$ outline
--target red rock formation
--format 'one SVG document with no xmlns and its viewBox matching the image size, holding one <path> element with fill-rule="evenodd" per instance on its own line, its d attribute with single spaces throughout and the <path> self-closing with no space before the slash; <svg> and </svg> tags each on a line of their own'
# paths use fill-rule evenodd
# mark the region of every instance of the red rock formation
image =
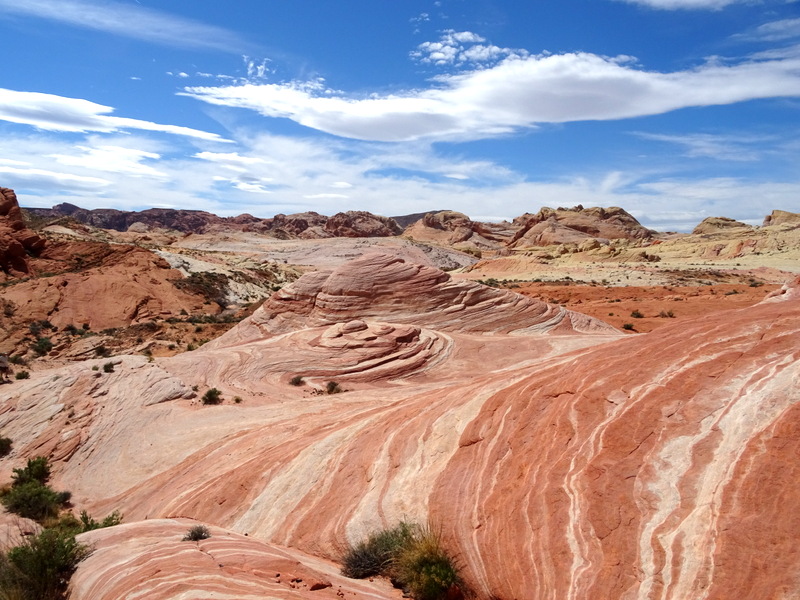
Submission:
<svg viewBox="0 0 800 600">
<path fill-rule="evenodd" d="M 653 232 L 643 226 L 632 216 L 620 207 L 603 208 L 593 207 L 585 209 L 580 204 L 572 209 L 559 209 L 543 208 L 535 215 L 526 214 L 513 221 L 521 227 L 509 244 L 513 247 L 538 246 L 572 243 L 578 244 L 590 238 L 597 238 L 606 240 L 617 239 L 641 240 L 650 238 Z"/>
<path fill-rule="evenodd" d="M 452 210 L 426 214 L 418 221 L 406 228 L 405 235 L 419 241 L 444 245 L 488 249 L 497 249 L 512 238 L 517 228 L 511 228 L 509 223 L 497 224 L 474 222 L 468 216 Z"/>
<path fill-rule="evenodd" d="M 289 306 L 259 325 L 276 334 L 149 363 L 142 357 L 122 357 L 114 373 L 96 375 L 83 363 L 0 388 L 0 430 L 15 432 L 15 451 L 0 463 L 5 474 L 25 456 L 41 452 L 57 458 L 53 485 L 74 491 L 73 502 L 98 516 L 119 508 L 130 521 L 185 515 L 269 541 L 331 558 L 372 530 L 405 519 L 440 523 L 447 544 L 454 549 L 478 598 L 667 600 L 747 598 L 757 600 L 790 599 L 797 589 L 800 481 L 800 293 L 796 285 L 756 306 L 664 326 L 657 333 L 624 337 L 512 335 L 526 312 L 502 295 L 487 296 L 478 288 L 458 288 L 436 271 L 370 257 L 354 268 L 316 276 L 279 301 Z M 431 328 L 442 343 L 431 361 L 402 379 L 377 381 L 334 396 L 313 396 L 286 383 L 296 347 L 343 372 L 363 361 L 370 342 L 380 343 L 380 324 L 314 325 L 333 315 L 368 310 L 402 319 L 411 306 L 420 306 L 419 329 L 392 338 L 398 351 Z M 187 556 L 187 588 L 217 592 L 224 576 L 237 591 L 248 580 L 261 595 L 278 594 L 240 559 L 202 577 L 175 537 L 179 528 L 142 530 L 132 528 L 97 534 L 96 563 L 84 573 L 98 573 L 94 591 L 121 579 L 129 589 L 147 589 L 149 578 L 174 587 L 184 577 L 168 556 Z M 192 385 L 220 388 L 226 398 L 241 395 L 244 402 L 205 407 L 187 398 Z M 441 304 L 448 301 L 462 317 L 463 329 Z M 367 281 L 361 280 L 368 266 L 378 272 Z M 220 535 L 220 553 L 233 542 Z M 256 563 L 262 550 L 246 551 Z M 125 566 L 127 550 L 137 558 Z"/>
<path fill-rule="evenodd" d="M 598 320 L 507 291 L 488 287 L 471 281 L 455 281 L 447 274 L 435 268 L 412 264 L 394 255 L 372 253 L 349 262 L 332 271 L 319 271 L 307 274 L 271 297 L 246 321 L 212 343 L 216 347 L 260 338 L 306 327 L 315 327 L 357 319 L 377 319 L 394 323 L 409 323 L 446 331 L 540 333 L 552 331 L 612 334 L 618 331 Z"/>
<path fill-rule="evenodd" d="M 376 215 L 363 211 L 347 211 L 328 218 L 324 226 L 325 231 L 336 237 L 384 237 L 400 235 L 403 229 L 391 218 Z"/>
<path fill-rule="evenodd" d="M 22 276 L 30 273 L 30 267 L 28 259 L 28 254 L 36 254 L 44 248 L 46 241 L 28 229 L 23 221 L 22 214 L 13 190 L 0 187 L 0 268 L 5 278 Z"/>
</svg>

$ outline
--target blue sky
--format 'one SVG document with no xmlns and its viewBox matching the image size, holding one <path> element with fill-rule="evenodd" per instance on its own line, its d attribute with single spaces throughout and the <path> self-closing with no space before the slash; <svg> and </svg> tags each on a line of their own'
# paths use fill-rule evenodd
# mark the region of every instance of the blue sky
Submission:
<svg viewBox="0 0 800 600">
<path fill-rule="evenodd" d="M 155 207 L 202 209 L 222 215 L 249 213 L 262 217 L 311 210 L 330 215 L 343 210 L 368 210 L 385 216 L 449 208 L 479 219 L 511 218 L 547 206 L 623 206 L 648 226 L 661 230 L 689 230 L 706 216 L 727 216 L 758 224 L 774 207 L 800 213 L 800 3 L 795 0 L 403 0 L 291 0 L 0 0 L 0 35 L 5 49 L 0 73 L 0 185 L 16 189 L 23 205 L 48 207 L 61 202 L 133 210 Z"/>
</svg>

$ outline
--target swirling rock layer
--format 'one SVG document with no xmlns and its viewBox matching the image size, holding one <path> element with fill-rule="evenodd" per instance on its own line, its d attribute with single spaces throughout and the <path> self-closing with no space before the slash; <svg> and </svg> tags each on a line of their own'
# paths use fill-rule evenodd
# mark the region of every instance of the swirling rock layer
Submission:
<svg viewBox="0 0 800 600">
<path fill-rule="evenodd" d="M 296 308 L 243 328 L 275 330 L 258 338 L 148 363 L 142 358 L 125 357 L 110 374 L 92 372 L 87 364 L 42 374 L 0 391 L 0 431 L 14 431 L 14 452 L 0 463 L 6 474 L 32 453 L 51 454 L 57 461 L 53 485 L 74 491 L 73 502 L 98 516 L 120 509 L 134 529 L 145 519 L 190 517 L 268 542 L 331 558 L 369 532 L 402 519 L 437 522 L 479 598 L 667 600 L 747 598 L 769 600 L 796 596 L 800 574 L 798 557 L 800 485 L 800 282 L 756 306 L 666 326 L 648 335 L 540 335 L 528 326 L 520 336 L 518 305 L 505 301 L 494 304 L 494 319 L 465 303 L 463 330 L 429 298 L 454 287 L 434 271 L 414 270 L 421 324 L 344 319 L 320 325 L 333 314 L 350 315 L 354 307 L 402 317 L 408 310 L 400 300 L 413 294 L 390 290 L 409 266 L 390 261 L 388 273 L 377 269 L 370 286 L 343 271 L 330 287 L 306 282 L 287 300 Z M 201 587 L 209 597 L 227 576 L 236 590 L 256 574 L 223 570 L 215 549 L 199 569 L 158 566 L 159 557 L 184 551 L 171 529 L 165 547 L 149 542 L 131 553 L 150 569 L 123 570 L 119 555 L 97 553 L 94 571 L 112 586 L 115 577 L 127 578 L 128 589 L 145 589 L 150 578 Z M 352 380 L 346 394 L 316 395 L 287 383 L 290 375 L 321 364 L 321 379 L 349 372 L 349 353 L 376 375 Z M 221 406 L 202 406 L 192 389 L 219 388 L 226 399 Z M 158 534 L 123 529 L 99 535 L 154 539 Z M 269 597 L 273 584 L 259 580 L 255 589 Z M 345 311 L 332 310 L 338 297 L 352 300 Z M 304 299 L 300 290 L 325 289 Z M 219 533 L 220 553 L 229 541 Z M 386 293 L 371 292 L 383 281 Z"/>
</svg>

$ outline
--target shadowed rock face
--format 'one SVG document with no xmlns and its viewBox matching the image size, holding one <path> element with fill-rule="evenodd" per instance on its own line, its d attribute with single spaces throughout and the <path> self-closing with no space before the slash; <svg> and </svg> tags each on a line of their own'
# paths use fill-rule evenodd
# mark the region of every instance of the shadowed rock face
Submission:
<svg viewBox="0 0 800 600">
<path fill-rule="evenodd" d="M 41 251 L 45 246 L 45 241 L 26 227 L 14 190 L 0 187 L 0 272 L 0 277 L 13 277 L 26 275 L 30 273 L 30 266 L 27 258 L 29 254 L 35 254 Z"/>
<path fill-rule="evenodd" d="M 288 296 L 271 299 L 293 309 L 263 314 L 262 322 L 240 325 L 246 332 L 225 344 L 150 363 L 141 357 L 121 357 L 114 373 L 94 375 L 87 363 L 39 375 L 0 390 L 0 431 L 15 431 L 14 453 L 0 464 L 6 474 L 26 456 L 45 452 L 57 460 L 53 486 L 74 491 L 73 502 L 99 516 L 119 508 L 134 529 L 97 533 L 96 563 L 82 573 L 126 581 L 130 589 L 144 589 L 151 577 L 180 581 L 183 576 L 166 557 L 187 555 L 187 584 L 217 591 L 222 571 L 236 590 L 254 571 L 235 571 L 236 559 L 194 563 L 176 540 L 177 530 L 135 521 L 183 515 L 267 541 L 334 559 L 345 541 L 355 542 L 371 530 L 405 519 L 438 522 L 479 598 L 667 600 L 745 598 L 791 598 L 798 584 L 800 413 L 800 281 L 758 305 L 663 327 L 648 335 L 540 335 L 535 328 L 517 329 L 527 312 L 504 296 L 482 296 L 483 289 L 459 288 L 439 272 L 375 256 L 305 281 Z M 298 369 L 322 364 L 325 379 L 369 361 L 368 372 L 390 356 L 399 365 L 406 349 L 426 358 L 407 371 L 389 370 L 367 381 L 354 378 L 348 393 L 317 397 L 286 382 Z M 242 395 L 243 403 L 206 407 L 191 402 L 191 385 L 220 388 L 226 398 Z M 461 330 L 439 302 L 474 293 L 481 301 L 463 303 Z M 123 571 L 116 545 L 153 569 Z M 367 307 L 384 318 L 353 320 L 350 311 Z M 402 321 L 413 299 L 419 310 L 419 322 Z M 211 557 L 223 556 L 228 541 L 220 531 L 220 547 L 208 547 Z"/>
</svg>

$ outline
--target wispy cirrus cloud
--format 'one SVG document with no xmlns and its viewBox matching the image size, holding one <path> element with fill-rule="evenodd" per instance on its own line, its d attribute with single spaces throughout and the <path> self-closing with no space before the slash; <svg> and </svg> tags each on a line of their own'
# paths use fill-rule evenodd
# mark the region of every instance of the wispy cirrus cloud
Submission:
<svg viewBox="0 0 800 600">
<path fill-rule="evenodd" d="M 765 136 L 742 136 L 707 134 L 693 134 L 681 135 L 642 133 L 636 133 L 639 138 L 673 144 L 683 147 L 686 155 L 693 158 L 710 158 L 723 161 L 746 162 L 758 161 L 767 151 L 766 147 L 778 140 Z"/>
<path fill-rule="evenodd" d="M 585 120 L 613 120 L 660 114 L 684 108 L 731 104 L 756 99 L 800 96 L 800 57 L 792 56 L 727 64 L 710 63 L 688 70 L 665 73 L 642 70 L 629 56 L 605 57 L 588 52 L 508 58 L 489 68 L 479 68 L 436 77 L 429 88 L 388 95 L 373 94 L 366 97 L 352 97 L 328 88 L 320 81 L 257 85 L 251 84 L 214 87 L 188 87 L 181 93 L 214 105 L 251 109 L 267 117 L 290 119 L 304 126 L 341 137 L 375 141 L 460 140 L 496 137 L 543 123 L 560 123 Z"/>
<path fill-rule="evenodd" d="M 181 126 L 162 124 L 136 119 L 112 116 L 113 108 L 82 99 L 35 92 L 22 92 L 0 88 L 0 120 L 32 126 L 41 130 L 68 132 L 113 132 L 133 129 L 165 133 L 210 141 L 222 142 L 227 140 L 216 134 Z"/>
<path fill-rule="evenodd" d="M 740 40 L 749 41 L 778 42 L 800 38 L 800 18 L 795 18 L 791 19 L 784 19 L 765 23 L 746 33 L 738 34 L 733 38 Z"/>
<path fill-rule="evenodd" d="M 629 3 L 640 5 L 655 9 L 666 10 L 718 10 L 730 5 L 747 1 L 748 0 L 622 0 Z"/>
<path fill-rule="evenodd" d="M 83 167 L 89 169 L 114 173 L 122 173 L 137 177 L 150 177 L 163 178 L 167 177 L 166 173 L 144 163 L 145 160 L 156 161 L 161 158 L 160 154 L 133 148 L 105 144 L 94 147 L 80 145 L 74 146 L 79 154 L 55 154 L 49 155 L 62 165 Z"/>
<path fill-rule="evenodd" d="M 206 24 L 142 6 L 112 1 L 96 2 L 88 0 L 0 0 L 0 14 L 8 14 L 28 16 L 66 23 L 73 26 L 175 47 L 216 50 L 237 53 L 244 52 L 251 45 L 235 33 L 223 28 Z"/>
</svg>

